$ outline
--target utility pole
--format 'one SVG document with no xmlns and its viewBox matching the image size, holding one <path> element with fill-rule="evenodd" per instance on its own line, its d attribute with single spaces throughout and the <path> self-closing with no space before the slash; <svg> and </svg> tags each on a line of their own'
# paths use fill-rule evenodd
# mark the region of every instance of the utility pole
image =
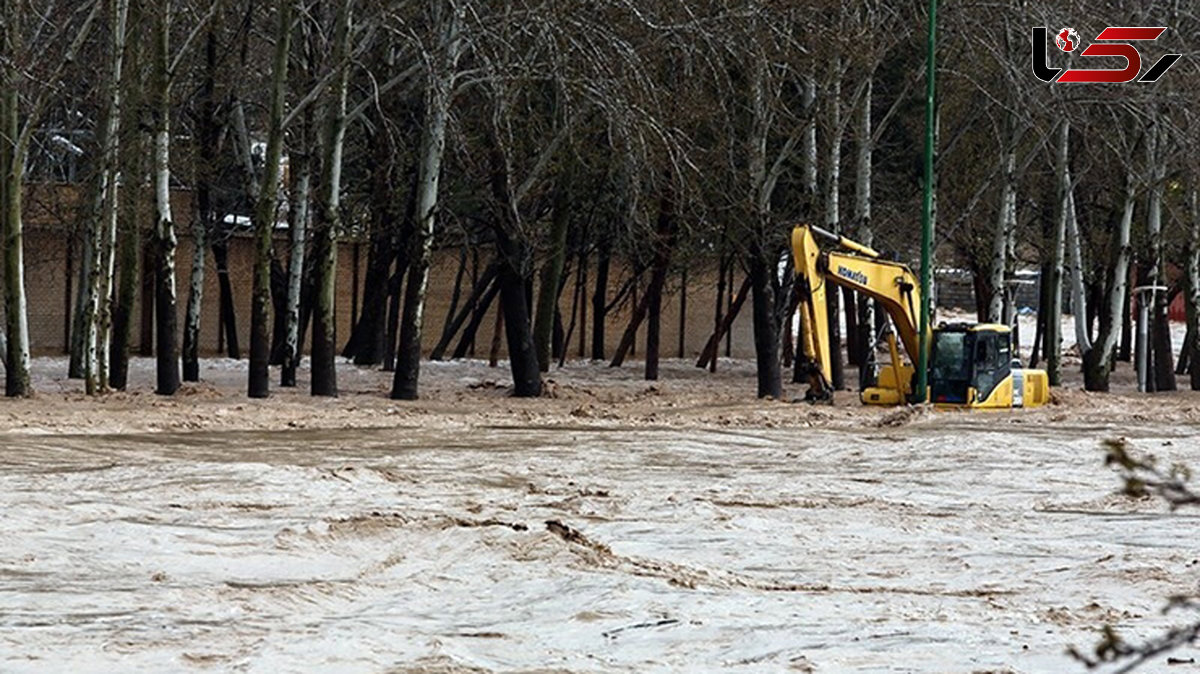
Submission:
<svg viewBox="0 0 1200 674">
<path fill-rule="evenodd" d="M 915 403 L 925 403 L 927 398 L 929 341 L 930 333 L 930 305 L 932 290 L 932 221 L 934 133 L 935 117 L 935 64 L 937 0 L 930 0 L 928 22 L 928 44 L 926 86 L 925 177 L 923 201 L 920 326 L 916 386 L 913 392 Z"/>
</svg>

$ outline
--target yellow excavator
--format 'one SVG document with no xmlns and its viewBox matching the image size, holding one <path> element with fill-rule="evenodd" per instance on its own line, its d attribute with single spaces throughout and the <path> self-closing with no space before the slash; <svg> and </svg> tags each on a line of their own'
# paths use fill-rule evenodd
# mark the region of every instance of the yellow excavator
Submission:
<svg viewBox="0 0 1200 674">
<path fill-rule="evenodd" d="M 809 388 L 807 399 L 815 401 L 831 401 L 833 393 L 826 293 L 829 286 L 845 287 L 874 300 L 888 314 L 894 330 L 886 335 L 891 364 L 880 368 L 875 383 L 861 391 L 862 403 L 876 405 L 899 405 L 914 401 L 915 371 L 920 346 L 919 325 L 920 285 L 908 266 L 884 259 L 873 248 L 810 225 L 795 226 L 792 237 L 801 327 L 800 347 L 797 356 Z M 925 399 L 942 408 L 1000 409 L 1043 406 L 1049 399 L 1048 377 L 1046 371 L 1020 368 L 1013 360 L 1010 326 L 995 324 L 942 324 L 931 331 L 927 395 Z M 838 250 L 821 250 L 817 237 L 836 246 Z M 897 334 L 909 361 L 902 361 L 897 343 Z"/>
</svg>

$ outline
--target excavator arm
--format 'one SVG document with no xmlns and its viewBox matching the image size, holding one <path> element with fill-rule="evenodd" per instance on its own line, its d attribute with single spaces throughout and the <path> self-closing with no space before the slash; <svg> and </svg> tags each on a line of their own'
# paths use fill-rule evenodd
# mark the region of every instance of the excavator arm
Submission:
<svg viewBox="0 0 1200 674">
<path fill-rule="evenodd" d="M 832 394 L 831 349 L 826 296 L 829 286 L 845 287 L 878 301 L 889 317 L 911 362 L 916 362 L 920 347 L 918 312 L 920 293 L 916 277 L 905 265 L 882 259 L 879 253 L 869 247 L 810 225 L 800 225 L 793 230 L 792 241 L 797 281 L 801 327 L 800 355 L 803 359 L 804 374 L 810 386 L 808 397 L 812 399 L 828 399 Z M 893 372 L 881 386 L 895 390 L 894 397 L 903 400 L 910 392 L 911 367 L 901 368 L 893 340 Z M 834 243 L 840 250 L 823 251 L 817 243 L 817 237 Z"/>
</svg>

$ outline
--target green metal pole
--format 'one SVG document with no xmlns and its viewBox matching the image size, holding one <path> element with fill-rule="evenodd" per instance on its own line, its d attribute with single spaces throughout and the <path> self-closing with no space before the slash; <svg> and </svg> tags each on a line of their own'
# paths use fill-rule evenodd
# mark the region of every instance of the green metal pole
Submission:
<svg viewBox="0 0 1200 674">
<path fill-rule="evenodd" d="M 920 326 L 917 380 L 914 394 L 915 402 L 926 403 L 928 382 L 928 363 L 930 328 L 930 302 L 933 278 L 932 271 L 932 206 L 934 171 L 933 165 L 935 110 L 935 61 L 937 0 L 930 0 L 928 23 L 928 37 L 926 105 L 925 168 L 922 229 Z"/>
</svg>

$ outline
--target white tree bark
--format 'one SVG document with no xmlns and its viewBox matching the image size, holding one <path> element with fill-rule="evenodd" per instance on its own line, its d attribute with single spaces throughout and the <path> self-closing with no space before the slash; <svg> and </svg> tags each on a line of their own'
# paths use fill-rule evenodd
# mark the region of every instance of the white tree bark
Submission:
<svg viewBox="0 0 1200 674">
<path fill-rule="evenodd" d="M 109 331 L 111 324 L 111 295 L 118 202 L 119 171 L 117 162 L 122 109 L 120 85 L 125 45 L 129 0 L 109 0 L 110 30 L 110 59 L 106 84 L 108 90 L 106 121 L 103 129 L 95 214 L 90 227 L 90 273 L 86 290 L 87 296 L 84 326 L 84 369 L 85 389 L 88 395 L 97 395 L 107 388 L 107 359 Z"/>
<path fill-rule="evenodd" d="M 863 94 L 858 121 L 856 155 L 855 218 L 857 224 L 856 236 L 861 243 L 868 246 L 875 245 L 871 220 L 873 136 L 872 121 L 873 72 L 868 77 Z M 858 300 L 858 327 L 865 337 L 861 343 L 867 350 L 860 355 L 868 360 L 861 365 L 866 369 L 873 361 L 872 355 L 875 347 L 875 304 L 873 300 L 861 296 Z"/>
<path fill-rule="evenodd" d="M 51 89 L 45 86 L 28 107 L 22 125 L 19 86 L 29 78 L 18 64 L 18 59 L 29 56 L 22 46 L 23 3 L 18 0 L 0 0 L 0 62 L 0 186 L 0 235 L 3 239 L 6 349 L 6 397 L 26 397 L 33 394 L 29 373 L 30 355 L 23 250 L 22 193 L 25 162 L 34 131 L 46 106 Z M 72 63 L 88 36 L 102 3 L 96 1 L 92 6 L 54 71 L 45 77 L 45 82 L 57 83 L 68 64 Z"/>
<path fill-rule="evenodd" d="M 417 226 L 414 234 L 415 248 L 410 262 L 408 283 L 392 396 L 398 399 L 416 399 L 419 374 L 420 344 L 434 233 L 438 209 L 440 177 L 454 81 L 461 52 L 461 8 L 438 0 L 432 0 L 430 11 L 439 18 L 440 30 L 436 55 L 429 55 L 431 66 L 427 82 L 425 106 L 425 126 L 421 136 L 417 201 Z"/>
<path fill-rule="evenodd" d="M 1012 116 L 1008 115 L 1003 141 L 1004 145 L 1001 155 L 1001 183 L 996 225 L 993 235 L 993 253 L 990 269 L 990 283 L 992 294 L 988 309 L 987 321 L 994 323 L 1003 322 L 1003 313 L 1006 290 L 1006 275 L 1008 268 L 1009 242 L 1015 229 L 1016 191 L 1015 179 L 1016 163 L 1016 132 Z"/>
<path fill-rule="evenodd" d="M 1086 292 L 1084 283 L 1081 235 L 1076 212 L 1073 190 L 1068 192 L 1067 215 L 1067 240 L 1069 248 L 1070 286 L 1077 344 L 1081 354 L 1091 350 L 1092 345 L 1087 318 Z"/>
<path fill-rule="evenodd" d="M 1127 290 L 1129 270 L 1132 255 L 1131 237 L 1136 198 L 1134 177 L 1130 175 L 1127 180 L 1123 209 L 1117 235 L 1117 254 L 1113 267 L 1110 285 L 1103 310 L 1107 313 L 1106 324 L 1109 330 L 1102 332 L 1100 342 L 1094 346 L 1100 349 L 1098 361 L 1102 363 L 1110 362 L 1120 336 L 1120 329 Z"/>
<path fill-rule="evenodd" d="M 311 161 L 307 158 L 303 158 L 295 165 L 298 172 L 295 181 L 295 188 L 289 199 L 292 215 L 290 223 L 290 253 L 288 275 L 288 287 L 284 366 L 284 386 L 295 386 L 294 381 L 288 376 L 293 374 L 300 358 L 299 347 L 300 299 L 302 290 L 303 272 L 305 261 L 305 249 L 308 230 L 311 175 Z"/>
<path fill-rule="evenodd" d="M 830 86 L 826 96 L 828 108 L 828 118 L 827 123 L 830 136 L 826 169 L 825 227 L 831 232 L 840 233 L 839 197 L 840 193 L 841 148 L 841 83 L 840 58 L 834 57 L 831 64 Z"/>
<path fill-rule="evenodd" d="M 180 386 L 176 315 L 177 309 L 176 260 L 178 241 L 172 215 L 170 188 L 170 127 L 172 71 L 169 43 L 171 24 L 171 1 L 160 4 L 155 37 L 154 94 L 155 118 L 154 139 L 154 185 L 156 220 L 155 230 L 156 256 L 155 282 L 157 335 L 156 340 L 156 392 L 161 395 L 173 395 Z"/>
<path fill-rule="evenodd" d="M 810 115 L 804 131 L 802 148 L 803 162 L 803 183 L 807 189 L 810 200 L 815 204 L 818 192 L 818 156 L 817 133 L 817 121 L 814 108 L 816 99 L 816 85 L 814 77 L 810 77 L 805 81 L 803 93 L 804 110 Z"/>
</svg>

